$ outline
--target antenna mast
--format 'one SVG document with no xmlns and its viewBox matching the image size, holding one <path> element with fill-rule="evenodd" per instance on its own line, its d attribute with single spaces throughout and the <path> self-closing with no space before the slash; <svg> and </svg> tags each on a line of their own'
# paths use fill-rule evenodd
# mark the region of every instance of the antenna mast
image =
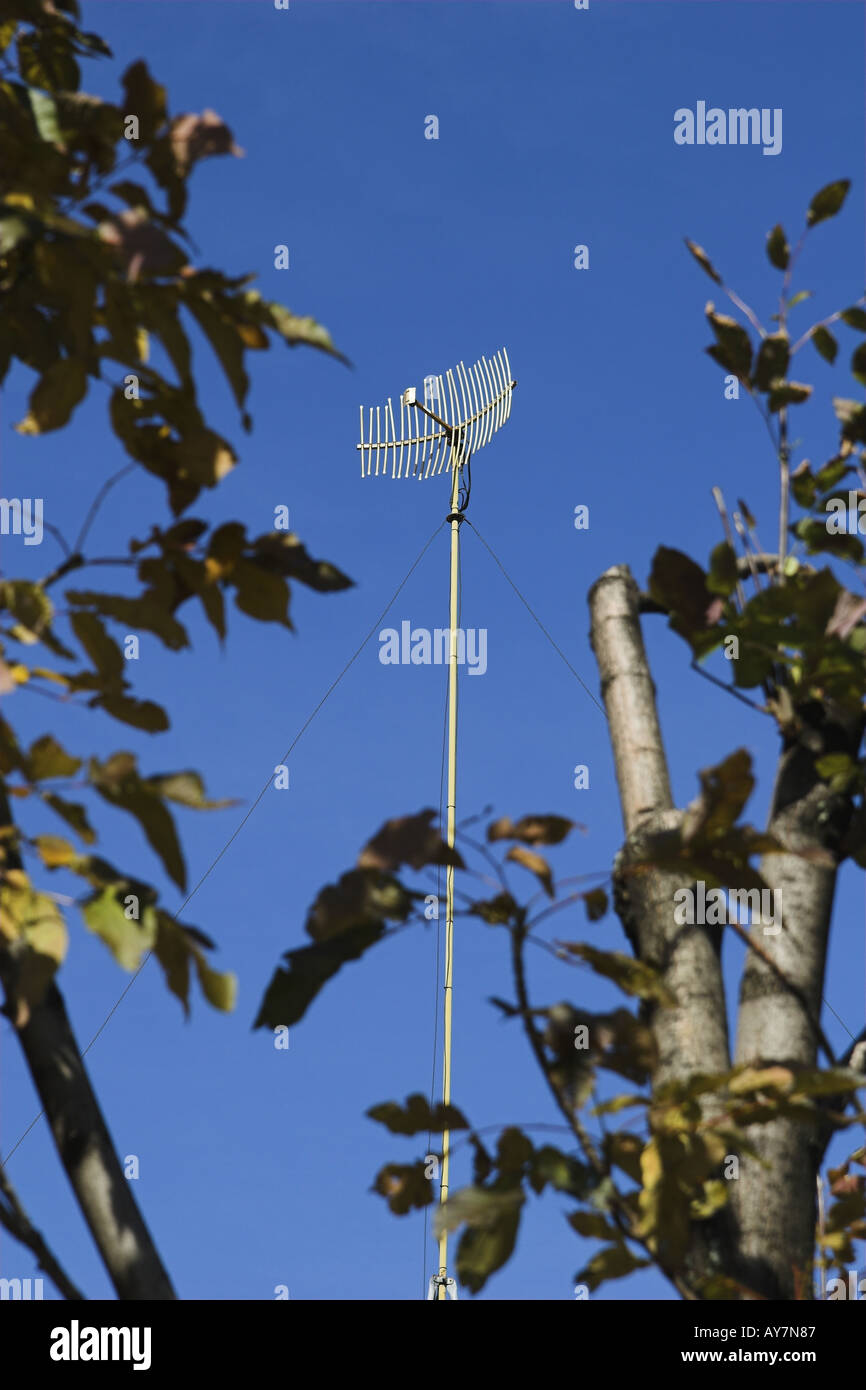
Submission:
<svg viewBox="0 0 866 1390">
<path fill-rule="evenodd" d="M 509 418 L 515 381 L 512 377 L 507 353 L 504 348 L 489 361 L 483 357 L 467 372 L 462 362 L 444 377 L 427 376 L 424 385 L 424 404 L 418 400 L 415 386 L 404 390 L 400 403 L 400 434 L 397 438 L 391 397 L 384 408 L 375 407 L 375 438 L 373 408 L 369 407 L 366 436 L 363 405 L 360 420 L 361 476 L 387 476 L 390 450 L 391 478 L 427 478 L 451 470 L 450 509 L 446 519 L 450 524 L 448 766 L 446 843 L 454 849 L 456 830 L 458 683 L 458 615 L 460 528 L 471 494 L 470 459 Z M 443 1105 L 451 1104 L 451 1068 L 454 915 L 454 866 L 446 865 L 446 930 L 444 984 L 444 1041 L 442 1091 Z M 447 1229 L 439 1237 L 439 1272 L 430 1279 L 428 1300 L 456 1299 L 456 1282 L 447 1275 Z M 450 1131 L 443 1132 L 440 1204 L 447 1202 L 450 1166 Z M 420 415 L 419 428 L 412 429 Z"/>
</svg>

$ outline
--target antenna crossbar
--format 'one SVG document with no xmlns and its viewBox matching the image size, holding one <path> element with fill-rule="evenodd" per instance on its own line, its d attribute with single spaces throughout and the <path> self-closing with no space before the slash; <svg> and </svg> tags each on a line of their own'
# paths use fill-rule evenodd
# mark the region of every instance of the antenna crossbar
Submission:
<svg viewBox="0 0 866 1390">
<path fill-rule="evenodd" d="M 415 387 L 404 391 L 400 401 L 400 430 L 397 434 L 392 397 L 384 407 L 372 407 L 360 409 L 360 444 L 362 476 L 381 476 L 425 478 L 449 471 L 455 463 L 459 466 L 485 445 L 510 416 L 512 394 L 517 381 L 512 380 L 507 352 L 503 349 L 490 360 L 482 357 L 468 371 L 462 362 L 443 376 L 426 378 L 424 404 L 417 400 Z M 413 408 L 423 419 L 423 430 L 414 429 Z"/>
</svg>

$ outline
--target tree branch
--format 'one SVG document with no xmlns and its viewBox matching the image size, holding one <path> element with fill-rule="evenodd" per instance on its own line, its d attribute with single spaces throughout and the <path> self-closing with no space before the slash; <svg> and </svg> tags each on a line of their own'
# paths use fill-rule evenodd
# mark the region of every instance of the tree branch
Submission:
<svg viewBox="0 0 866 1390">
<path fill-rule="evenodd" d="M 67 1300 L 84 1300 L 85 1296 L 69 1278 L 40 1233 L 32 1224 L 23 1208 L 2 1164 L 0 1164 L 0 1222 L 13 1237 L 31 1250 L 36 1257 L 38 1266 L 45 1272 Z"/>
<path fill-rule="evenodd" d="M 0 949 L 0 976 L 6 999 L 5 1011 L 12 1019 L 34 1084 L 50 1126 L 57 1150 L 82 1212 L 120 1300 L 172 1300 L 176 1295 L 120 1165 L 111 1137 L 89 1079 L 59 989 L 52 981 L 40 1003 L 31 1004 L 26 1022 L 18 1026 L 16 1000 L 21 957 L 13 945 Z M 4 784 L 0 779 L 0 826 L 14 826 Z M 21 859 L 13 842 L 5 850 L 5 867 L 21 869 Z"/>
</svg>

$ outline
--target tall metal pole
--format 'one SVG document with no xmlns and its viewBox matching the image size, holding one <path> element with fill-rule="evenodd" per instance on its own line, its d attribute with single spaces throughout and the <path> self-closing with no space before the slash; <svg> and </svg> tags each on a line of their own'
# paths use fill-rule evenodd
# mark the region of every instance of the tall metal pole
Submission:
<svg viewBox="0 0 866 1390">
<path fill-rule="evenodd" d="M 458 704 L 458 644 L 459 530 L 469 498 L 469 461 L 509 419 L 515 381 L 512 377 L 508 355 L 504 348 L 489 361 L 482 356 L 468 372 L 463 363 L 443 376 L 425 378 L 425 402 L 418 401 L 416 386 L 405 388 L 400 399 L 400 427 L 398 432 L 390 397 L 384 407 L 369 408 L 366 426 L 364 406 L 360 413 L 361 476 L 388 476 L 405 479 L 438 476 L 448 466 L 451 470 L 451 507 L 446 519 L 451 525 L 450 574 L 449 717 L 447 812 L 446 838 L 449 848 L 455 849 Z M 454 867 L 446 865 L 446 936 L 444 986 L 443 1102 L 450 1106 L 454 924 Z M 448 1235 L 444 1228 L 438 1239 L 439 1273 L 428 1281 L 428 1299 L 457 1299 L 456 1279 L 447 1276 Z M 450 1130 L 443 1130 L 440 1211 L 449 1198 Z M 438 403 L 435 413 L 426 402 L 430 383 L 429 401 Z"/>
<path fill-rule="evenodd" d="M 458 598 L 459 576 L 459 537 L 462 514 L 458 510 L 461 467 L 458 448 L 452 439 L 452 484 L 449 520 L 451 525 L 450 564 L 450 637 L 449 660 L 447 832 L 447 845 L 454 849 L 456 834 L 457 717 L 458 713 Z M 449 863 L 446 868 L 446 928 L 444 992 L 443 1104 L 448 1107 L 451 1096 L 451 1065 L 454 901 L 454 865 Z M 439 1239 L 439 1268 L 440 1282 L 437 1287 L 438 1300 L 446 1300 L 448 1232 L 444 1228 Z M 450 1162 L 450 1133 L 446 1128 L 443 1134 L 440 1204 L 447 1202 Z"/>
</svg>

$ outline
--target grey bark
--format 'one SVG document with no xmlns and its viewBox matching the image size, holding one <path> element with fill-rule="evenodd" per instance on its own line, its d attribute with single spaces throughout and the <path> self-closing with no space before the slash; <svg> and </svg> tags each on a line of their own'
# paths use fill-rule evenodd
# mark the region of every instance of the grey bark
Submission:
<svg viewBox="0 0 866 1390">
<path fill-rule="evenodd" d="M 718 932 L 702 926 L 678 926 L 674 920 L 674 893 L 685 885 L 676 873 L 634 871 L 648 834 L 676 833 L 683 814 L 674 808 L 656 706 L 655 691 L 649 670 L 638 614 L 640 593 L 626 565 L 609 569 L 590 590 L 591 640 L 601 674 L 601 689 L 609 724 L 626 834 L 616 873 L 616 907 L 638 957 L 659 969 L 678 1001 L 674 1008 L 651 1007 L 648 1016 L 660 1057 L 654 1085 L 700 1072 L 724 1071 L 730 1065 L 726 1013 L 718 947 Z"/>
<path fill-rule="evenodd" d="M 766 933 L 760 924 L 753 925 L 751 933 L 798 991 L 795 995 L 757 954 L 749 952 L 742 977 L 737 1031 L 736 1062 L 758 1066 L 815 1067 L 818 1047 L 815 1020 L 820 1018 L 826 956 L 841 839 L 851 814 L 848 797 L 832 794 L 815 772 L 814 759 L 843 741 L 855 754 L 860 731 L 822 720 L 818 729 L 806 730 L 806 747 L 801 737 L 782 752 L 767 829 L 792 853 L 765 855 L 759 869 L 769 887 L 778 892 L 783 926 L 779 934 Z M 768 1167 L 746 1158 L 733 1193 L 732 1207 L 738 1226 L 738 1264 L 741 1278 L 766 1297 L 776 1299 L 811 1298 L 816 1211 L 816 1176 L 827 1137 L 820 1128 L 783 1118 L 753 1129 L 749 1138 Z"/>
<path fill-rule="evenodd" d="M 615 903 L 637 957 L 659 967 L 678 999 L 676 1010 L 654 1010 L 652 1024 L 660 1056 L 654 1085 L 700 1072 L 725 1071 L 730 1065 L 718 936 L 712 928 L 673 926 L 673 893 L 684 885 L 675 876 L 656 869 L 642 876 L 631 871 L 648 833 L 676 832 L 683 817 L 673 806 L 655 699 L 638 616 L 648 608 L 625 565 L 609 569 L 590 590 L 591 638 L 601 676 L 627 837 L 615 869 Z M 786 978 L 749 950 L 740 989 L 736 1063 L 812 1067 L 816 1064 L 827 943 L 841 843 L 852 811 L 847 796 L 832 794 L 815 771 L 815 759 L 828 751 L 858 752 L 861 722 L 835 718 L 829 708 L 815 704 L 783 749 L 767 828 L 789 853 L 766 855 L 759 868 L 768 887 L 781 891 L 782 929 L 778 935 L 765 934 L 761 923 L 752 927 L 755 940 Z M 694 1235 L 688 1263 L 693 1274 L 726 1273 L 751 1292 L 770 1299 L 810 1298 L 815 1228 L 816 1175 L 830 1131 L 819 1118 L 814 1126 L 786 1119 L 750 1128 L 749 1138 L 768 1166 L 744 1159 L 727 1207 Z"/>
</svg>

